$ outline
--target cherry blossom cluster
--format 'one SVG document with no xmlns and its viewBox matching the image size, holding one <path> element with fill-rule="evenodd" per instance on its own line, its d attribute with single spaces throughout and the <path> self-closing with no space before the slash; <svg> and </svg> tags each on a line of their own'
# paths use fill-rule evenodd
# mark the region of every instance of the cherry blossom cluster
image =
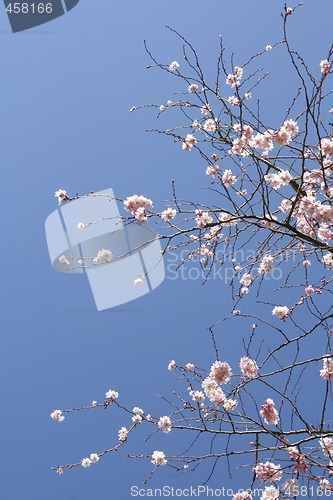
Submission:
<svg viewBox="0 0 333 500">
<path fill-rule="evenodd" d="M 320 371 L 320 376 L 324 378 L 326 380 L 333 380 L 333 359 L 330 357 L 326 357 L 328 358 L 324 358 L 323 363 L 323 367 Z"/>
<path fill-rule="evenodd" d="M 297 122 L 291 119 L 285 121 L 279 130 L 274 132 L 273 137 L 275 142 L 281 146 L 285 146 L 289 144 L 294 136 L 298 133 L 299 129 Z"/>
<path fill-rule="evenodd" d="M 271 482 L 280 480 L 283 474 L 283 472 L 280 465 L 275 465 L 274 463 L 270 462 L 266 461 L 268 462 L 262 463 L 260 462 L 258 465 L 253 468 L 253 470 L 257 478 L 261 480 L 263 482 Z"/>
<path fill-rule="evenodd" d="M 270 255 L 268 253 L 266 256 L 265 254 L 260 264 L 258 269 L 258 273 L 261 274 L 271 273 L 273 269 L 274 258 Z"/>
<path fill-rule="evenodd" d="M 278 318 L 279 319 L 285 321 L 285 320 L 288 316 L 290 312 L 289 308 L 286 306 L 275 306 L 272 311 L 272 314 Z"/>
<path fill-rule="evenodd" d="M 98 462 L 100 458 L 99 458 L 98 454 L 94 453 L 91 453 L 89 459 L 88 457 L 83 459 L 81 463 L 82 467 L 86 468 L 91 466 L 91 464 L 96 463 Z"/>
<path fill-rule="evenodd" d="M 169 68 L 170 71 L 174 71 L 178 69 L 180 66 L 178 62 L 176 61 L 174 61 L 170 63 Z"/>
<path fill-rule="evenodd" d="M 253 128 L 249 125 L 243 126 L 238 123 L 233 126 L 234 132 L 239 135 L 233 140 L 231 149 L 230 149 L 229 154 L 234 155 L 239 155 L 244 157 L 249 156 L 253 150 L 258 149 L 263 150 L 263 156 L 266 157 L 270 151 L 274 149 L 274 142 L 282 146 L 288 145 L 294 136 L 298 133 L 299 129 L 297 122 L 291 119 L 285 121 L 279 130 L 275 131 L 271 129 L 268 129 L 262 133 L 258 132 L 256 134 Z"/>
<path fill-rule="evenodd" d="M 286 446 L 286 450 L 288 453 L 291 461 L 296 463 L 294 466 L 294 472 L 299 473 L 306 473 L 307 471 L 307 467 L 305 459 L 305 457 L 296 446 Z M 285 437 L 283 441 L 287 444 Z"/>
<path fill-rule="evenodd" d="M 167 464 L 167 460 L 165 455 L 164 452 L 160 451 L 154 451 L 151 458 L 152 458 L 151 462 L 155 465 L 158 466 L 162 466 Z"/>
<path fill-rule="evenodd" d="M 177 211 L 175 210 L 170 207 L 163 211 L 162 210 L 161 216 L 162 220 L 166 221 L 167 222 L 172 220 L 175 218 Z"/>
<path fill-rule="evenodd" d="M 262 407 L 260 414 L 264 419 L 265 423 L 269 425 L 276 425 L 280 421 L 278 412 L 275 407 L 274 401 L 272 399 L 268 398 L 265 402 L 265 403 Z"/>
<path fill-rule="evenodd" d="M 133 195 L 129 197 L 124 201 L 124 207 L 126 211 L 130 212 L 134 215 L 138 222 L 143 223 L 147 221 L 147 217 L 146 210 L 153 208 L 153 201 L 148 198 L 142 195 L 138 196 L 139 195 Z"/>
<path fill-rule="evenodd" d="M 167 434 L 171 432 L 171 419 L 167 416 L 161 416 L 158 422 L 158 426 L 164 433 L 168 433 Z"/>
<path fill-rule="evenodd" d="M 321 73 L 324 73 L 322 74 L 326 75 L 333 71 L 332 70 L 331 65 L 327 59 L 320 61 L 320 65 Z"/>
<path fill-rule="evenodd" d="M 63 415 L 61 410 L 54 410 L 50 415 L 50 417 L 54 420 L 59 422 L 63 422 L 65 418 Z"/>
<path fill-rule="evenodd" d="M 97 255 L 93 258 L 93 262 L 96 264 L 102 264 L 111 262 L 113 256 L 112 252 L 108 249 L 101 249 L 103 250 L 98 251 Z"/>
<path fill-rule="evenodd" d="M 242 373 L 245 377 L 249 377 L 251 379 L 255 378 L 257 375 L 259 370 L 256 362 L 252 359 L 246 356 L 241 358 L 240 363 L 240 368 L 242 372 Z"/>
<path fill-rule="evenodd" d="M 68 200 L 69 200 L 69 198 L 67 194 L 67 191 L 63 189 L 58 189 L 60 190 L 55 191 L 55 196 L 58 200 L 58 203 L 59 205 L 63 203 Z"/>
<path fill-rule="evenodd" d="M 198 141 L 194 135 L 192 134 L 187 134 L 182 144 L 182 149 L 185 151 L 191 151 L 193 147 L 194 146 L 196 145 Z"/>
<path fill-rule="evenodd" d="M 221 179 L 224 186 L 229 187 L 236 183 L 237 181 L 236 175 L 235 177 L 230 169 L 226 169 L 223 174 Z"/>
<path fill-rule="evenodd" d="M 242 78 L 243 74 L 243 70 L 241 67 L 237 66 L 235 66 L 233 74 L 228 74 L 227 78 L 226 79 L 226 84 L 232 87 L 232 88 L 241 86 L 240 85 L 240 81 Z"/>
<path fill-rule="evenodd" d="M 184 87 L 174 94 L 182 95 L 176 103 L 170 100 L 156 106 L 159 111 L 180 109 L 188 122 L 163 132 L 179 143 L 184 151 L 198 151 L 205 162 L 206 173 L 214 198 L 201 203 L 178 200 L 174 188 L 172 201 L 158 213 L 152 213 L 153 201 L 144 196 L 132 195 L 122 202 L 125 209 L 141 224 L 154 217 L 168 224 L 168 248 L 173 237 L 185 238 L 172 247 L 190 247 L 182 263 L 198 258 L 208 275 L 215 263 L 223 265 L 230 257 L 234 301 L 229 315 L 217 324 L 220 329 L 225 321 L 251 318 L 251 334 L 243 343 L 246 354 L 239 361 L 240 374 L 235 375 L 229 363 L 220 360 L 216 339 L 212 333 L 216 360 L 208 370 L 200 369 L 191 362 L 179 367 L 173 359 L 168 366 L 168 371 L 179 370 L 186 383 L 185 395 L 174 392 L 177 402 L 171 411 L 159 417 L 152 417 L 138 406 L 125 411 L 131 415 L 131 425 L 119 428 L 116 449 L 126 443 L 131 432 L 139 425 L 147 424 L 164 433 L 189 430 L 191 434 L 206 435 L 210 442 L 211 454 L 196 457 L 179 454 L 174 457 L 157 450 L 146 456 L 156 468 L 168 465 L 180 470 L 191 462 L 195 471 L 196 463 L 218 456 L 233 456 L 232 439 L 249 440 L 238 454 L 247 453 L 256 460 L 250 466 L 258 480 L 267 483 L 281 480 L 283 473 L 280 457 L 286 463 L 285 472 L 289 477 L 279 491 L 275 485 L 266 485 L 260 500 L 276 500 L 280 497 L 297 496 L 298 480 L 316 481 L 323 490 L 330 491 L 332 487 L 325 475 L 332 475 L 333 436 L 330 427 L 332 396 L 329 389 L 333 376 L 333 360 L 330 351 L 331 310 L 323 312 L 317 304 L 316 295 L 321 295 L 333 282 L 333 277 L 313 277 L 310 262 L 322 262 L 326 268 L 321 273 L 333 270 L 333 252 L 330 246 L 333 239 L 333 141 L 330 124 L 324 123 L 333 110 L 328 105 L 324 114 L 321 107 L 331 93 L 323 91 L 326 75 L 332 73 L 331 54 L 320 62 L 321 75 L 318 83 L 311 79 L 305 63 L 290 46 L 286 36 L 281 43 L 291 60 L 310 81 L 311 108 L 307 100 L 303 110 L 300 102 L 304 96 L 303 81 L 294 100 L 282 108 L 281 126 L 262 123 L 263 112 L 256 94 L 262 75 L 241 94 L 239 90 L 259 73 L 255 70 L 243 81 L 243 68 L 247 71 L 255 59 L 277 45 L 272 43 L 242 66 L 235 66 L 228 75 L 221 47 L 219 76 L 212 84 L 202 76 L 198 59 L 191 65 L 190 56 L 197 55 L 182 36 L 185 63 L 181 65 L 176 61 L 161 66 L 165 71 L 175 73 L 178 81 L 183 78 Z M 294 385 L 297 369 L 303 370 L 320 361 L 323 369 L 317 368 L 317 378 L 327 388 L 317 427 L 313 418 L 309 423 L 307 411 L 302 412 L 295 395 L 300 388 L 300 377 Z M 285 283 L 275 288 L 278 293 L 288 288 L 290 296 L 299 288 L 301 294 L 291 306 L 283 305 L 289 296 L 268 303 L 265 293 L 266 279 L 288 266 L 301 269 L 305 278 L 292 283 L 291 274 L 284 274 Z M 326 330 L 324 355 L 309 360 L 302 349 L 302 339 L 317 331 L 318 324 Z M 250 289 L 255 292 L 256 307 L 264 303 L 274 317 L 271 322 L 250 308 L 238 310 L 240 300 L 245 308 L 252 297 L 244 298 Z M 88 408 L 112 405 L 124 409 L 117 401 L 119 394 L 111 389 L 106 392 L 103 404 L 94 403 Z M 114 258 L 111 249 L 101 249 L 95 257 L 91 257 L 92 265 L 110 262 Z M 278 412 L 272 398 L 266 398 L 251 392 L 253 386 L 268 389 L 282 402 Z M 301 323 L 294 308 L 302 303 L 305 315 L 315 318 L 315 326 Z M 103 454 L 92 453 L 78 463 L 85 468 L 98 461 Z M 221 74 L 228 86 L 234 89 L 234 95 L 225 98 L 220 94 Z M 72 199 L 63 188 L 54 193 L 59 205 Z M 254 251 L 250 258 L 236 256 L 238 248 L 247 248 L 251 245 Z M 297 346 L 294 362 L 288 367 L 284 353 Z M 65 410 L 54 410 L 50 416 L 55 422 L 63 422 Z M 251 500 L 251 491 L 240 491 L 234 495 L 234 500 Z M 216 435 L 226 439 L 227 446 L 213 449 Z M 286 257 L 292 250 L 301 260 L 290 265 Z M 257 321 L 266 325 L 263 339 L 258 338 Z M 188 62 L 195 75 L 182 76 L 183 68 Z M 58 262 L 68 267 L 72 257 L 61 255 Z M 286 6 L 283 22 L 297 9 Z M 82 231 L 91 224 L 87 220 L 76 225 Z M 267 334 L 267 324 L 278 334 L 271 337 Z M 137 286 L 142 285 L 144 277 L 140 276 L 133 282 Z M 250 100 L 253 94 L 258 104 L 256 110 Z M 278 379 L 289 382 L 280 388 Z M 222 246 L 224 252 L 221 259 L 217 255 Z M 284 322 L 289 321 L 276 327 L 276 319 Z M 258 410 L 258 400 L 265 403 Z M 320 333 L 315 339 L 323 341 Z M 177 224 L 171 222 L 177 217 Z"/>
<path fill-rule="evenodd" d="M 213 222 L 213 218 L 211 216 L 209 211 L 203 211 L 199 209 L 198 208 L 195 212 L 196 218 L 195 216 L 195 220 L 199 229 L 201 229 L 205 227 Z"/>
<path fill-rule="evenodd" d="M 204 123 L 203 127 L 206 132 L 215 132 L 217 127 L 216 121 L 212 119 L 207 119 Z"/>
<path fill-rule="evenodd" d="M 329 437 L 324 437 L 326 438 L 321 438 L 319 441 L 322 451 L 325 456 L 332 457 L 333 453 L 333 439 Z"/>
<path fill-rule="evenodd" d="M 284 170 L 278 173 L 271 173 L 264 176 L 265 179 L 269 186 L 276 190 L 283 186 L 290 184 L 290 181 L 293 179 L 291 175 L 287 170 Z"/>
</svg>

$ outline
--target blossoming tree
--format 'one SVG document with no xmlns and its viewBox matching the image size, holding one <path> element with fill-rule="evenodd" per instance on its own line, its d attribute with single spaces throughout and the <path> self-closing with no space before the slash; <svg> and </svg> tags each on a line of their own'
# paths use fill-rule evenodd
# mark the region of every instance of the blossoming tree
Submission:
<svg viewBox="0 0 333 500">
<path fill-rule="evenodd" d="M 166 449 L 135 457 L 152 461 L 154 474 L 162 465 L 189 472 L 207 461 L 212 461 L 211 475 L 218 461 L 225 460 L 227 468 L 233 458 L 248 469 L 248 481 L 234 496 L 235 500 L 250 498 L 253 487 L 263 487 L 262 500 L 296 496 L 304 484 L 312 483 L 322 492 L 330 492 L 333 487 L 330 477 L 333 473 L 333 432 L 331 423 L 333 363 L 331 355 L 332 311 L 330 300 L 332 295 L 333 231 L 333 161 L 332 110 L 328 105 L 332 90 L 332 46 L 318 63 L 317 72 L 313 75 L 302 56 L 290 45 L 287 29 L 290 17 L 297 16 L 298 7 L 285 7 L 283 14 L 283 40 L 266 47 L 243 63 L 227 62 L 221 38 L 215 82 L 209 82 L 205 77 L 196 50 L 184 37 L 170 28 L 183 45 L 183 61 L 160 64 L 146 46 L 151 65 L 177 78 L 176 100 L 162 104 L 133 107 L 132 112 L 140 108 L 156 108 L 158 113 L 181 113 L 175 128 L 155 131 L 172 138 L 186 154 L 199 153 L 209 182 L 205 205 L 179 198 L 173 181 L 171 202 L 156 211 L 150 197 L 133 194 L 122 200 L 125 224 L 148 224 L 157 220 L 163 249 L 161 258 L 178 249 L 187 250 L 181 266 L 201 266 L 207 280 L 216 266 L 230 267 L 233 307 L 230 315 L 208 329 L 215 353 L 209 368 L 200 368 L 191 363 L 181 366 L 171 359 L 168 370 L 180 372 L 185 388 L 175 392 L 166 415 L 151 415 L 139 407 L 127 408 L 116 390 L 108 390 L 103 401 L 72 409 L 52 411 L 51 418 L 61 423 L 69 412 L 114 406 L 130 418 L 130 424 L 121 428 L 114 446 L 67 465 L 54 467 L 59 474 L 78 466 L 89 467 L 106 455 L 126 445 L 138 425 L 146 425 L 153 435 L 155 430 L 167 434 L 176 429 L 193 444 L 199 436 L 206 436 L 206 449 L 191 455 L 191 443 L 185 451 L 171 456 Z M 299 85 L 281 123 L 263 123 L 259 98 L 260 84 L 268 76 L 258 69 L 258 60 L 279 45 L 286 51 L 289 66 L 298 78 Z M 239 354 L 239 365 L 231 367 L 228 361 L 220 356 L 217 334 L 228 322 L 251 317 L 251 331 L 243 343 L 244 349 Z M 78 266 L 97 266 L 113 261 L 112 248 L 103 248 L 90 259 L 60 257 L 60 261 L 70 271 Z M 301 382 L 309 379 L 318 397 L 315 407 L 305 411 L 304 404 L 309 388 Z M 70 203 L 74 198 L 61 188 L 55 194 L 60 204 Z M 99 221 L 78 221 L 78 228 L 82 230 Z M 146 278 L 144 274 L 135 279 L 133 286 L 140 286 Z M 267 330 L 275 333 L 268 345 L 265 339 Z M 280 278 L 278 287 L 273 275 L 277 270 Z"/>
</svg>

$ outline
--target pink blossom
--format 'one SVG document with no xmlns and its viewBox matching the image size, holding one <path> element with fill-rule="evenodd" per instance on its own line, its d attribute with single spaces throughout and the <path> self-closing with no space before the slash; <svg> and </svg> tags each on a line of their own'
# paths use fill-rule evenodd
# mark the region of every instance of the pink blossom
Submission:
<svg viewBox="0 0 333 500">
<path fill-rule="evenodd" d="M 289 446 L 287 449 L 287 451 L 290 457 L 290 460 L 295 461 L 299 461 L 300 459 L 301 454 L 297 447 L 293 446 Z"/>
<path fill-rule="evenodd" d="M 223 174 L 222 177 L 222 182 L 226 187 L 230 187 L 231 185 L 235 184 L 237 180 L 236 176 L 233 175 L 231 170 L 230 169 L 226 169 Z"/>
<path fill-rule="evenodd" d="M 204 130 L 208 132 L 212 132 L 216 131 L 216 122 L 212 119 L 207 119 L 204 124 L 203 126 Z"/>
<path fill-rule="evenodd" d="M 327 253 L 323 256 L 322 261 L 328 269 L 329 269 L 333 268 L 333 254 L 329 252 L 330 253 Z"/>
<path fill-rule="evenodd" d="M 203 115 L 207 115 L 212 112 L 211 107 L 211 106 L 208 103 L 204 104 L 201 108 L 201 112 Z"/>
<path fill-rule="evenodd" d="M 58 200 L 58 203 L 59 205 L 64 202 L 68 200 L 69 198 L 67 194 L 66 190 L 60 189 L 56 191 L 55 192 L 55 196 Z"/>
<path fill-rule="evenodd" d="M 254 148 L 257 149 L 262 149 L 267 153 L 274 148 L 273 139 L 273 137 L 274 131 L 269 129 L 264 133 L 263 134 L 259 133 L 254 136 L 251 141 L 249 145 Z"/>
<path fill-rule="evenodd" d="M 305 457 L 302 455 L 300 455 L 298 462 L 295 466 L 294 468 L 295 472 L 300 472 L 305 473 L 307 470 L 307 466 L 305 462 Z"/>
<path fill-rule="evenodd" d="M 289 144 L 291 140 L 291 136 L 289 132 L 288 134 L 288 131 L 283 129 L 279 129 L 281 130 L 274 132 L 273 137 L 275 142 L 282 146 L 287 145 Z"/>
<path fill-rule="evenodd" d="M 144 207 L 140 207 L 136 210 L 135 215 L 136 220 L 140 223 L 144 223 L 147 221 L 147 217 L 146 210 Z"/>
<path fill-rule="evenodd" d="M 279 207 L 280 210 L 285 213 L 290 211 L 292 207 L 292 200 L 288 199 L 283 199 Z"/>
<path fill-rule="evenodd" d="M 244 285 L 246 287 L 250 286 L 252 282 L 252 279 L 250 274 L 248 273 L 244 273 L 240 280 L 240 284 Z"/>
<path fill-rule="evenodd" d="M 235 66 L 234 70 L 234 74 L 235 76 L 238 80 L 242 78 L 243 74 L 243 69 L 241 67 L 237 66 Z"/>
<path fill-rule="evenodd" d="M 193 135 L 194 134 L 187 134 L 182 145 L 182 149 L 186 151 L 190 151 L 193 147 L 198 141 L 197 140 Z"/>
<path fill-rule="evenodd" d="M 236 79 L 234 74 L 228 74 L 226 80 L 226 84 L 234 88 L 239 86 L 239 81 L 238 83 Z"/>
<path fill-rule="evenodd" d="M 233 495 L 233 500 L 250 500 L 252 499 L 252 495 L 250 491 L 241 491 L 241 490 L 239 491 Z"/>
<path fill-rule="evenodd" d="M 197 91 L 198 89 L 198 85 L 196 84 L 191 84 L 190 86 L 189 84 L 188 91 L 188 92 L 192 93 Z"/>
<path fill-rule="evenodd" d="M 322 155 L 327 157 L 328 158 L 333 156 L 333 139 L 326 138 L 322 138 L 320 144 L 320 150 Z"/>
<path fill-rule="evenodd" d="M 262 407 L 260 414 L 264 419 L 265 423 L 269 425 L 277 425 L 277 424 L 280 419 L 279 420 L 279 415 L 276 409 L 275 410 L 274 402 L 272 399 L 268 398 L 265 402 L 265 403 Z"/>
<path fill-rule="evenodd" d="M 191 363 L 187 363 L 185 366 L 186 370 L 190 372 L 193 372 L 195 368 L 195 365 Z"/>
<path fill-rule="evenodd" d="M 165 433 L 170 433 L 171 431 L 171 421 L 169 417 L 167 416 L 161 416 L 158 422 L 158 427 Z"/>
<path fill-rule="evenodd" d="M 152 453 L 152 458 L 151 462 L 155 465 L 159 466 L 163 465 L 162 466 L 167 464 L 167 461 L 164 453 L 160 451 L 154 451 L 153 455 Z"/>
<path fill-rule="evenodd" d="M 322 241 L 328 244 L 329 241 L 333 239 L 333 232 L 329 229 L 329 225 L 327 224 L 321 224 L 317 232 L 318 238 Z"/>
<path fill-rule="evenodd" d="M 239 401 L 231 399 L 226 399 L 223 403 L 223 407 L 226 411 L 230 411 L 234 410 L 237 406 Z"/>
<path fill-rule="evenodd" d="M 206 175 L 207 175 L 213 178 L 217 177 L 219 173 L 219 167 L 216 165 L 209 165 L 206 169 Z"/>
<path fill-rule="evenodd" d="M 271 255 L 265 255 L 262 260 L 259 266 L 258 271 L 259 274 L 271 273 L 273 269 L 273 265 L 274 259 Z"/>
<path fill-rule="evenodd" d="M 288 316 L 290 311 L 288 307 L 286 306 L 275 306 L 272 311 L 272 314 L 278 318 L 279 319 L 284 321 Z"/>
<path fill-rule="evenodd" d="M 234 96 L 229 96 L 231 97 L 228 97 L 227 101 L 233 106 L 234 106 L 238 105 L 240 101 L 239 100 L 238 98 Z"/>
<path fill-rule="evenodd" d="M 167 221 L 173 220 L 176 215 L 176 210 L 169 207 L 168 209 L 164 210 L 161 214 L 161 216 L 162 220 Z"/>
<path fill-rule="evenodd" d="M 243 74 L 243 70 L 241 67 L 235 66 L 233 74 L 228 74 L 227 78 L 226 79 L 226 84 L 234 88 L 234 87 L 238 87 L 240 83 L 238 80 L 239 80 L 242 78 Z"/>
<path fill-rule="evenodd" d="M 331 72 L 331 67 L 329 62 L 326 58 L 325 60 L 321 60 L 320 65 L 321 73 L 325 75 Z"/>
<path fill-rule="evenodd" d="M 210 401 L 218 406 L 222 405 L 225 401 L 226 400 L 226 396 L 225 395 L 220 387 L 217 387 L 217 388 L 207 392 L 206 394 Z"/>
<path fill-rule="evenodd" d="M 286 131 L 292 136 L 296 135 L 298 133 L 299 129 L 297 122 L 291 119 L 289 119 L 284 122 L 281 128 L 282 129 Z"/>
<path fill-rule="evenodd" d="M 207 396 L 207 392 L 208 392 L 217 388 L 218 387 L 217 383 L 214 379 L 210 377 L 207 377 L 203 380 L 202 385 L 202 386 Z"/>
<path fill-rule="evenodd" d="M 179 67 L 179 63 L 176 61 L 174 61 L 170 63 L 169 68 L 170 71 L 174 71 L 178 69 Z"/>
<path fill-rule="evenodd" d="M 328 358 L 324 358 L 323 363 L 323 367 L 320 371 L 320 376 L 324 378 L 326 380 L 332 380 L 333 378 L 333 359 L 330 357 L 326 357 Z"/>
<path fill-rule="evenodd" d="M 234 219 L 231 215 L 226 212 L 221 212 L 218 217 L 220 222 L 221 222 L 221 226 L 233 226 L 237 224 L 237 220 Z"/>
<path fill-rule="evenodd" d="M 189 393 L 192 398 L 192 400 L 198 403 L 203 403 L 205 399 L 205 397 L 202 391 L 190 391 L 190 393 Z"/>
<path fill-rule="evenodd" d="M 242 372 L 243 375 L 248 377 L 252 379 L 255 378 L 258 373 L 258 367 L 256 362 L 250 358 L 248 357 L 242 357 L 240 360 L 240 368 Z"/>
<path fill-rule="evenodd" d="M 146 207 L 148 209 L 152 208 L 153 204 L 152 200 L 149 199 L 142 195 L 138 196 L 139 195 L 132 195 L 134 196 L 127 197 L 127 198 L 124 202 L 124 206 L 125 210 L 130 212 L 135 216 L 137 215 L 136 214 L 139 209 L 144 209 L 144 213 L 142 210 L 138 212 L 138 219 L 139 219 L 144 216 Z"/>
<path fill-rule="evenodd" d="M 275 142 L 282 146 L 287 145 L 289 144 L 293 136 L 297 134 L 299 130 L 299 128 L 297 124 L 298 123 L 293 120 L 290 119 L 285 121 L 279 130 L 273 133 L 273 137 Z"/>
<path fill-rule="evenodd" d="M 331 485 L 329 481 L 325 478 L 321 479 L 319 484 L 321 489 L 325 491 L 326 490 L 331 491 Z"/>
<path fill-rule="evenodd" d="M 268 486 L 267 488 L 266 486 L 260 499 L 261 500 L 278 500 L 279 496 L 280 496 L 279 492 L 278 488 L 277 490 L 274 486 Z"/>
<path fill-rule="evenodd" d="M 281 479 L 283 472 L 281 469 L 280 465 L 276 465 L 273 463 L 267 461 L 266 463 L 260 463 L 255 467 L 253 468 L 253 472 L 255 472 L 257 478 L 261 480 L 265 483 L 266 482 L 276 481 Z"/>
<path fill-rule="evenodd" d="M 326 456 L 332 457 L 333 451 L 333 439 L 329 437 L 327 437 L 319 439 L 319 441 L 323 454 Z"/>
<path fill-rule="evenodd" d="M 203 388 L 206 395 L 210 400 L 213 403 L 219 406 L 220 405 L 224 402 L 226 398 L 225 395 L 220 387 L 218 387 L 217 383 L 213 378 L 209 377 L 208 377 L 203 380 L 202 384 L 202 388 Z"/>
<path fill-rule="evenodd" d="M 198 208 L 195 212 L 196 216 L 195 220 L 197 224 L 198 228 L 200 228 L 201 229 L 210 224 L 213 222 L 213 218 L 210 216 L 210 212 L 208 211 L 203 211 L 199 209 Z"/>
<path fill-rule="evenodd" d="M 210 376 L 215 381 L 220 384 L 225 384 L 229 382 L 232 374 L 232 371 L 230 366 L 227 362 L 215 361 L 211 367 Z"/>
<path fill-rule="evenodd" d="M 175 360 L 171 360 L 168 365 L 168 370 L 171 371 L 177 368 L 177 366 Z"/>
</svg>

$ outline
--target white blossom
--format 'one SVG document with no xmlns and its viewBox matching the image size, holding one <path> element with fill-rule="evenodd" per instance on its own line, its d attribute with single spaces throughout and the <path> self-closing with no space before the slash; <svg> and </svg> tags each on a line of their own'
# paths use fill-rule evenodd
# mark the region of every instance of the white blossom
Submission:
<svg viewBox="0 0 333 500">
<path fill-rule="evenodd" d="M 120 442 L 122 442 L 126 440 L 128 436 L 129 432 L 127 428 L 122 426 L 118 432 L 118 437 Z"/>
<path fill-rule="evenodd" d="M 110 389 L 110 390 L 105 393 L 105 397 L 108 399 L 114 400 L 118 398 L 119 397 L 119 393 L 117 391 L 113 390 Z"/>
<path fill-rule="evenodd" d="M 91 458 L 84 458 L 81 462 L 82 467 L 86 468 L 91 466 L 91 462 L 92 463 L 90 459 Z"/>
<path fill-rule="evenodd" d="M 60 422 L 64 421 L 65 417 L 62 415 L 62 411 L 60 410 L 54 410 L 50 415 L 51 418 L 56 421 Z"/>
<path fill-rule="evenodd" d="M 162 466 L 167 464 L 167 461 L 164 453 L 160 451 L 154 451 L 153 455 L 152 453 L 152 458 L 151 462 L 155 465 L 159 466 L 163 465 Z"/>
<path fill-rule="evenodd" d="M 174 71 L 178 69 L 180 65 L 179 64 L 177 61 L 172 61 L 174 62 L 170 63 L 169 68 L 170 71 Z"/>
<path fill-rule="evenodd" d="M 113 256 L 112 252 L 110 250 L 106 249 L 101 249 L 103 250 L 98 251 L 97 256 L 93 258 L 94 263 L 99 264 L 109 263 L 112 260 Z"/>
<path fill-rule="evenodd" d="M 90 454 L 90 459 L 91 463 L 97 463 L 99 461 L 100 457 L 97 455 L 99 454 L 93 453 Z"/>
</svg>

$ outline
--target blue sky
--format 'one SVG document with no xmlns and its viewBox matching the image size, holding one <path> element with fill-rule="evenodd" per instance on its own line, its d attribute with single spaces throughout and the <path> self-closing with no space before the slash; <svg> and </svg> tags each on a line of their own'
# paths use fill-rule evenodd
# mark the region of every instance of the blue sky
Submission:
<svg viewBox="0 0 333 500">
<path fill-rule="evenodd" d="M 171 179 L 176 179 L 180 197 L 204 200 L 203 186 L 207 183 L 200 157 L 183 152 L 167 138 L 145 133 L 146 129 L 158 127 L 154 113 L 149 111 L 129 113 L 131 106 L 146 103 L 165 103 L 177 88 L 176 81 L 161 72 L 144 69 L 150 63 L 142 45 L 145 38 L 158 59 L 165 63 L 181 59 L 181 43 L 164 28 L 170 25 L 188 38 L 198 50 L 208 74 L 213 77 L 218 46 L 218 36 L 222 33 L 229 53 L 242 63 L 253 53 L 282 38 L 280 12 L 284 2 L 246 1 L 175 2 L 82 0 L 74 10 L 51 23 L 26 32 L 12 34 L 2 4 L 0 22 L 0 58 L 2 62 L 1 133 L 2 221 L 5 235 L 1 249 L 2 260 L 1 397 L 1 496 L 7 500 L 53 499 L 130 498 L 130 485 L 139 485 L 151 471 L 150 462 L 125 460 L 125 454 L 139 452 L 144 430 L 115 456 L 107 456 L 94 467 L 67 472 L 61 478 L 49 470 L 52 466 L 75 461 L 115 444 L 119 427 L 129 425 L 129 418 L 112 410 L 70 414 L 62 425 L 51 421 L 49 414 L 54 408 L 66 408 L 101 400 L 109 388 L 115 388 L 129 407 L 137 405 L 154 414 L 168 411 L 152 394 L 168 394 L 174 387 L 174 375 L 166 370 L 171 358 L 183 364 L 191 362 L 208 368 L 214 359 L 206 328 L 228 312 L 228 287 L 217 280 L 204 286 L 200 280 L 167 280 L 155 291 L 132 303 L 99 313 L 95 309 L 88 283 L 81 276 L 67 276 L 53 272 L 49 261 L 44 232 L 44 220 L 56 207 L 54 191 L 62 187 L 70 193 L 95 191 L 111 187 L 119 198 L 141 193 L 153 199 L 156 207 L 171 196 Z M 307 1 L 290 22 L 291 39 L 306 57 L 313 69 L 325 57 L 330 43 L 332 8 L 330 0 Z M 273 126 L 279 126 L 293 90 L 282 49 L 278 49 L 261 62 L 272 74 L 262 86 L 264 113 Z M 151 481 L 151 486 L 200 484 L 207 470 L 194 476 L 178 477 L 165 467 Z M 225 337 L 223 349 L 225 359 L 239 359 L 235 346 L 240 345 L 243 332 L 234 330 L 232 341 Z M 152 449 L 167 449 L 175 444 L 178 436 L 161 436 L 151 445 Z M 218 488 L 228 482 L 225 471 L 221 468 L 210 484 Z"/>
</svg>

